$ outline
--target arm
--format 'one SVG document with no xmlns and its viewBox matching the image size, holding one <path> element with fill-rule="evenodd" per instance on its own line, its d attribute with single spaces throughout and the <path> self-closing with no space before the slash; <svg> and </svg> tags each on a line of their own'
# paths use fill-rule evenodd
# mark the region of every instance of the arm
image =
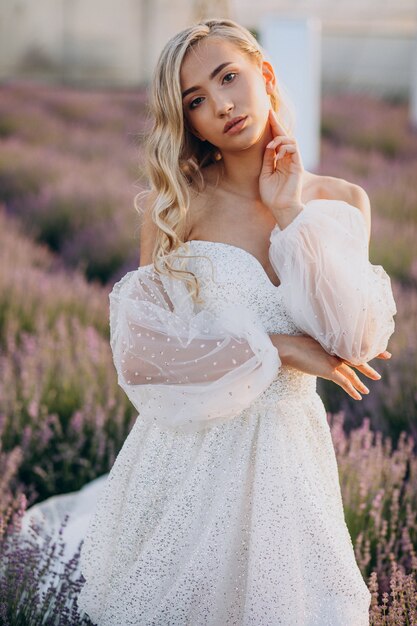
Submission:
<svg viewBox="0 0 417 626">
<path fill-rule="evenodd" d="M 345 362 L 340 358 L 330 354 L 314 339 L 306 335 L 292 335 L 275 334 L 270 335 L 272 343 L 278 348 L 282 366 L 289 366 L 306 373 L 329 380 L 339 385 L 353 398 L 357 400 L 362 399 L 358 391 L 366 394 L 370 392 L 352 368 L 352 366 L 372 380 L 379 380 L 381 377 L 378 372 L 366 363 L 354 366 Z M 383 353 L 378 357 L 385 359 L 391 358 L 389 353 Z"/>
<path fill-rule="evenodd" d="M 275 113 L 271 108 L 269 117 L 273 140 L 266 145 L 259 181 L 260 197 L 275 217 L 276 223 L 270 237 L 269 258 L 281 282 L 281 291 L 289 313 L 300 330 L 316 339 L 325 350 L 352 363 L 361 364 L 384 352 L 394 328 L 393 316 L 396 311 L 389 278 L 381 266 L 370 265 L 368 254 L 370 223 L 370 209 L 368 195 L 357 185 L 351 193 L 360 205 L 359 209 L 346 201 L 316 199 L 305 204 L 301 202 L 304 168 L 296 140 L 286 134 Z"/>
<path fill-rule="evenodd" d="M 262 353 L 260 337 L 253 329 L 241 327 L 240 331 L 231 325 L 230 331 L 226 330 L 226 321 L 223 317 L 223 327 L 210 316 L 204 315 L 195 318 L 194 328 L 184 327 L 180 320 L 178 325 L 166 319 L 166 328 L 158 330 L 149 326 L 146 322 L 147 314 L 140 304 L 136 304 L 134 315 L 129 313 L 125 318 L 126 326 L 120 354 L 120 372 L 123 385 L 141 385 L 150 384 L 159 385 L 204 384 L 218 381 L 232 370 L 250 366 L 254 370 L 261 364 L 258 355 Z M 171 312 L 168 317 L 175 317 Z"/>
<path fill-rule="evenodd" d="M 269 385 L 275 377 L 280 366 L 278 352 L 256 316 L 242 305 L 232 305 L 216 314 L 205 309 L 197 310 L 184 283 L 156 273 L 153 266 L 149 265 L 129 273 L 116 284 L 110 294 L 110 328 L 111 346 L 119 383 L 141 415 L 142 419 L 151 420 L 169 428 L 179 428 L 185 431 L 194 431 L 235 416 L 254 401 Z"/>
<path fill-rule="evenodd" d="M 394 329 L 393 316 L 396 312 L 389 278 L 381 266 L 370 265 L 368 254 L 368 233 L 364 215 L 355 207 L 344 201 L 334 200 L 313 200 L 308 203 L 282 231 L 277 223 L 271 234 L 269 255 L 271 263 L 280 279 L 285 303 L 294 321 L 301 330 L 318 341 L 325 350 L 349 362 L 359 364 L 368 361 L 386 350 L 388 340 Z"/>
</svg>

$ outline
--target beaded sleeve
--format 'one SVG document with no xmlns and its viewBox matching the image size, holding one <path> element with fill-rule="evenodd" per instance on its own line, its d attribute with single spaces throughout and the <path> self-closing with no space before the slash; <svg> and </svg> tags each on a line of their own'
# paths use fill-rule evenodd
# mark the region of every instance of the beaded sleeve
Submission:
<svg viewBox="0 0 417 626">
<path fill-rule="evenodd" d="M 195 431 L 238 414 L 266 389 L 275 377 L 281 364 L 277 349 L 263 328 L 257 316 L 244 306 L 228 304 L 218 315 L 203 308 L 197 310 L 183 281 L 156 274 L 152 264 L 127 273 L 114 287 L 110 295 L 110 342 L 119 383 L 143 419 L 150 420 L 166 427 L 188 431 Z"/>
<path fill-rule="evenodd" d="M 390 278 L 381 266 L 374 266 L 369 261 L 367 232 L 364 217 L 358 209 L 344 201 L 334 200 L 314 200 L 309 202 L 290 224 L 281 230 L 277 224 L 271 232 L 269 254 L 270 261 L 280 279 L 284 300 L 291 316 L 299 329 L 316 339 L 327 351 L 355 364 L 367 362 L 385 350 L 389 339 L 394 330 L 394 317 L 396 310 L 391 288 Z"/>
</svg>

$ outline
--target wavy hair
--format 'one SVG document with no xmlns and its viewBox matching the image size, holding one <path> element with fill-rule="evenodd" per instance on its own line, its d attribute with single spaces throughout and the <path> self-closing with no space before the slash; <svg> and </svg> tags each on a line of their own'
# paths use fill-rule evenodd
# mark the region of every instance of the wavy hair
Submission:
<svg viewBox="0 0 417 626">
<path fill-rule="evenodd" d="M 190 130 L 184 115 L 180 79 L 180 70 L 185 56 L 192 46 L 208 37 L 220 37 L 226 39 L 260 65 L 268 56 L 250 31 L 231 19 L 205 19 L 181 31 L 168 41 L 161 52 L 152 76 L 148 105 L 152 122 L 150 130 L 145 136 L 144 161 L 144 173 L 151 187 L 135 195 L 134 205 L 137 211 L 143 212 L 138 202 L 147 197 L 146 205 L 157 227 L 155 242 L 152 254 L 152 262 L 156 271 L 185 281 L 194 301 L 201 302 L 198 279 L 192 271 L 184 269 L 189 255 L 178 254 L 178 248 L 183 247 L 189 252 L 188 244 L 185 240 L 191 188 L 200 191 L 204 188 L 203 168 L 222 158 L 217 148 L 208 141 L 200 141 Z M 271 105 L 289 135 L 293 135 L 294 114 L 277 83 L 274 90 L 270 95 Z"/>
</svg>

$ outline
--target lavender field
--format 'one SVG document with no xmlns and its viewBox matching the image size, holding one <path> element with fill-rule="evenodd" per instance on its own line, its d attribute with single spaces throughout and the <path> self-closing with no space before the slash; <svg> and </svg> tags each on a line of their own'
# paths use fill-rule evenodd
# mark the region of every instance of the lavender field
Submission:
<svg viewBox="0 0 417 626">
<path fill-rule="evenodd" d="M 43 549 L 20 545 L 17 540 L 20 521 L 26 508 L 53 495 L 78 490 L 89 481 L 109 471 L 137 415 L 118 385 L 109 347 L 108 294 L 115 280 L 138 265 L 140 220 L 132 199 L 143 188 L 142 142 L 147 123 L 146 92 L 87 92 L 20 83 L 0 86 L 0 564 L 0 624 L 15 626 L 19 624 L 89 624 L 86 618 L 78 614 L 76 598 L 80 583 L 74 575 L 77 554 L 67 566 L 58 586 L 42 596 L 37 589 L 57 546 L 44 544 Z M 356 403 L 330 382 L 321 384 L 338 461 L 346 517 L 359 566 L 373 596 L 370 625 L 417 624 L 417 243 L 417 132 L 409 127 L 407 104 L 352 96 L 326 96 L 323 102 L 322 161 L 319 173 L 340 177 L 364 186 L 370 196 L 373 213 L 371 260 L 384 266 L 391 276 L 398 308 L 396 331 L 389 346 L 393 359 L 371 363 L 382 375 L 382 381 L 368 382 L 372 393 Z"/>
</svg>

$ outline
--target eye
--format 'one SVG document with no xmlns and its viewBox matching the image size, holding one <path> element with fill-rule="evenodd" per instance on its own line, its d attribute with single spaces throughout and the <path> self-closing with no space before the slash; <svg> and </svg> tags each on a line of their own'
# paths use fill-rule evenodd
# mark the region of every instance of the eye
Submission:
<svg viewBox="0 0 417 626">
<path fill-rule="evenodd" d="M 201 99 L 201 97 L 198 97 L 190 102 L 189 105 L 189 109 L 193 110 L 195 108 L 194 104 L 198 102 L 197 101 Z M 229 72 L 223 77 L 223 81 L 229 76 L 235 76 L 238 74 L 235 72 Z M 233 78 L 234 79 L 225 82 L 229 83 L 231 82 L 235 79 Z"/>
<path fill-rule="evenodd" d="M 195 103 L 202 98 L 200 97 L 198 98 L 197 98 L 190 102 L 189 106 L 189 110 L 190 108 L 191 110 L 195 108 L 193 105 Z"/>
<path fill-rule="evenodd" d="M 223 80 L 228 76 L 232 76 L 230 75 L 234 76 L 238 74 L 235 72 L 230 72 L 225 75 Z M 229 82 L 233 82 L 231 81 L 226 81 Z"/>
</svg>

